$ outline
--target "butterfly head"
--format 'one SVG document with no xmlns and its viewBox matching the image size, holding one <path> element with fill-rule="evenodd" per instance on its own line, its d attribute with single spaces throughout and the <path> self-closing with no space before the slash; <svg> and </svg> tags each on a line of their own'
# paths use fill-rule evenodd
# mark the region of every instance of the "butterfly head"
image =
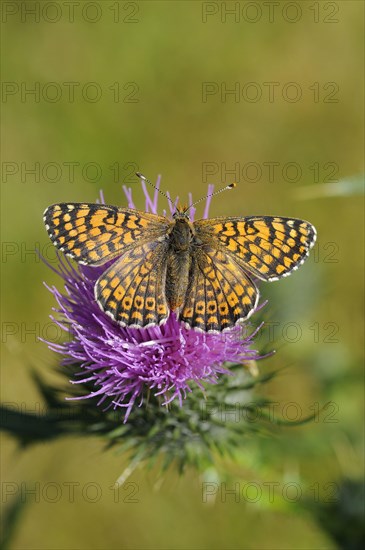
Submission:
<svg viewBox="0 0 365 550">
<path fill-rule="evenodd" d="M 175 212 L 174 211 L 173 218 L 175 220 L 185 220 L 189 221 L 190 219 L 188 212 L 189 207 L 180 205 L 178 205 Z"/>
</svg>

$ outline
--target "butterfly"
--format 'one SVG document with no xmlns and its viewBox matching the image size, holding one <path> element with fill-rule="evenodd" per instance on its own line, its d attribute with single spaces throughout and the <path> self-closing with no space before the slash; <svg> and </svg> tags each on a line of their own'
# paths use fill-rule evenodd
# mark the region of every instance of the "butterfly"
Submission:
<svg viewBox="0 0 365 550">
<path fill-rule="evenodd" d="M 99 277 L 94 286 L 95 299 L 103 311 L 123 327 L 145 328 L 165 323 L 172 310 L 186 327 L 206 332 L 222 332 L 248 319 L 257 307 L 259 296 L 256 280 L 275 281 L 290 274 L 304 262 L 316 240 L 316 230 L 308 221 L 275 216 L 225 217 L 190 221 L 186 208 L 178 207 L 171 220 L 165 217 L 133 209 L 89 203 L 60 203 L 48 207 L 44 214 L 44 220 L 50 239 L 57 248 L 80 264 L 99 266 L 114 260 Z M 149 183 L 145 177 L 137 174 Z"/>
</svg>

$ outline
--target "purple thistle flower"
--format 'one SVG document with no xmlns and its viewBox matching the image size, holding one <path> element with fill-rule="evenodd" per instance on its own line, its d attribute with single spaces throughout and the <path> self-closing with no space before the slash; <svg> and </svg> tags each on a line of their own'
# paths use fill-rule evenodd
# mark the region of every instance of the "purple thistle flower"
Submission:
<svg viewBox="0 0 365 550">
<path fill-rule="evenodd" d="M 80 369 L 72 383 L 92 385 L 94 389 L 91 393 L 71 399 L 99 398 L 98 405 L 104 404 L 106 409 L 122 407 L 126 409 L 125 423 L 136 401 L 140 407 L 149 391 L 156 396 L 163 396 L 162 405 L 166 404 L 177 398 L 180 405 L 194 384 L 204 391 L 204 383 L 215 384 L 221 374 L 231 374 L 224 364 L 231 362 L 243 362 L 260 358 L 258 352 L 249 348 L 259 328 L 251 335 L 243 337 L 243 327 L 236 326 L 229 331 L 219 334 L 198 332 L 184 327 L 172 312 L 165 324 L 145 329 L 123 328 L 101 310 L 94 298 L 94 284 L 108 266 L 92 267 L 78 265 L 74 267 L 67 258 L 59 256 L 58 270 L 52 267 L 65 281 L 65 292 L 61 292 L 55 287 L 47 287 L 56 299 L 59 307 L 53 309 L 58 315 L 49 317 L 68 334 L 68 339 L 62 345 L 47 341 L 49 348 L 64 356 L 63 365 L 77 365 Z M 151 198 L 144 182 L 142 182 L 146 203 L 146 211 L 157 213 L 158 190 Z M 131 190 L 124 187 L 129 207 L 135 208 Z M 211 197 L 207 197 L 203 218 L 207 218 Z M 190 216 L 193 220 L 195 211 L 192 207 Z M 159 177 L 155 186 L 159 189 L 160 181 Z M 212 186 L 208 186 L 208 194 L 212 192 Z M 105 203 L 101 193 L 100 202 Z M 191 193 L 188 204 L 192 204 Z M 170 216 L 174 212 L 170 206 Z"/>
</svg>

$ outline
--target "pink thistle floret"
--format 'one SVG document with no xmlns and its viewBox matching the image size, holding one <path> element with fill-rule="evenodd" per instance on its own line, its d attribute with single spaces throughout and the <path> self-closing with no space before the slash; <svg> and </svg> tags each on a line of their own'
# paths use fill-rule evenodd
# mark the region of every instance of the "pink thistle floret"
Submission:
<svg viewBox="0 0 365 550">
<path fill-rule="evenodd" d="M 48 287 L 57 301 L 56 315 L 50 317 L 68 336 L 65 342 L 60 344 L 48 342 L 50 349 L 64 355 L 63 365 L 77 365 L 79 369 L 72 384 L 93 384 L 94 389 L 91 393 L 72 399 L 98 398 L 98 405 L 115 408 L 122 407 L 126 409 L 125 418 L 126 422 L 135 403 L 142 404 L 148 390 L 161 397 L 164 405 L 177 398 L 180 404 L 195 384 L 204 391 L 204 383 L 217 383 L 220 374 L 230 374 L 224 364 L 259 359 L 258 351 L 249 348 L 256 332 L 243 338 L 243 327 L 237 326 L 226 332 L 219 334 L 198 332 L 184 327 L 172 312 L 165 324 L 143 329 L 123 328 L 100 309 L 94 298 L 94 285 L 107 266 L 93 267 L 72 265 L 68 259 L 60 257 L 57 272 L 65 282 L 65 293 L 60 292 L 56 287 Z M 158 192 L 151 198 L 143 182 L 147 211 L 157 213 Z M 135 208 L 130 189 L 124 188 L 129 208 Z M 209 201 L 208 197 L 203 217 L 208 217 Z"/>
</svg>

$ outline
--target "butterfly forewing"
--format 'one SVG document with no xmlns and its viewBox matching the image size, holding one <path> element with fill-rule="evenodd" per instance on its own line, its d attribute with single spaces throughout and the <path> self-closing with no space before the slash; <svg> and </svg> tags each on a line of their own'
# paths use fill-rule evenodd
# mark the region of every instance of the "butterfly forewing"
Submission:
<svg viewBox="0 0 365 550">
<path fill-rule="evenodd" d="M 49 236 L 56 247 L 81 264 L 100 265 L 119 255 L 140 240 L 153 240 L 165 234 L 170 224 L 167 219 L 156 215 L 135 210 L 95 204 L 73 203 L 63 203 L 53 205 L 47 208 L 44 214 L 44 220 Z"/>
<path fill-rule="evenodd" d="M 254 216 L 243 218 L 220 218 L 204 220 L 200 220 L 194 223 L 197 238 L 204 242 L 215 242 L 218 248 L 224 247 L 225 251 L 233 256 L 236 261 L 258 278 L 268 281 L 272 281 L 288 275 L 302 263 L 308 255 L 310 248 L 314 245 L 316 237 L 315 229 L 310 223 L 303 220 L 279 217 L 264 217 Z"/>
</svg>

